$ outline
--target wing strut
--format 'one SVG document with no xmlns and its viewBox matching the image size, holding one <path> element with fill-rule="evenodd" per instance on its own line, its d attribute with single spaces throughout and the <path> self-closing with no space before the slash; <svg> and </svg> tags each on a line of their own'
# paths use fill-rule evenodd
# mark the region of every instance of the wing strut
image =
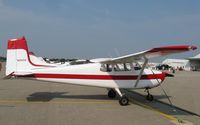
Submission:
<svg viewBox="0 0 200 125">
<path fill-rule="evenodd" d="M 141 70 L 137 78 L 137 80 L 134 87 L 138 87 L 137 86 L 140 80 L 146 66 L 148 62 L 148 60 L 144 55 L 144 58 L 145 60 Z"/>
</svg>

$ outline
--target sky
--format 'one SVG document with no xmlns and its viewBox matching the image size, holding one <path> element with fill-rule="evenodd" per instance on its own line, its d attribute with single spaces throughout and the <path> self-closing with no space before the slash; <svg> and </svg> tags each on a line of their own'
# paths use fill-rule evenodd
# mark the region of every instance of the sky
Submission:
<svg viewBox="0 0 200 125">
<path fill-rule="evenodd" d="M 101 57 L 116 57 L 141 51 L 155 47 L 174 45 L 195 45 L 200 48 L 200 0 L 127 0 L 22 0 L 18 1 L 14 0 L 0 0 L 0 56 L 6 56 L 7 39 L 25 36 L 28 42 L 29 49 L 39 56 L 53 58 L 85 58 L 89 59 Z M 200 53 L 200 50 L 193 51 L 195 52 L 190 52 L 166 57 L 169 58 L 186 58 Z"/>
</svg>

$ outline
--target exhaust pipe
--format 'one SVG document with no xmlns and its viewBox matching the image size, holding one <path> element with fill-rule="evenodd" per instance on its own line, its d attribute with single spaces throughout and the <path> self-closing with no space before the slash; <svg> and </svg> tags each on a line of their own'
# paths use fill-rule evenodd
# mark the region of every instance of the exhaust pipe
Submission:
<svg viewBox="0 0 200 125">
<path fill-rule="evenodd" d="M 162 72 L 164 73 L 166 77 L 174 77 L 174 75 L 166 72 Z"/>
</svg>

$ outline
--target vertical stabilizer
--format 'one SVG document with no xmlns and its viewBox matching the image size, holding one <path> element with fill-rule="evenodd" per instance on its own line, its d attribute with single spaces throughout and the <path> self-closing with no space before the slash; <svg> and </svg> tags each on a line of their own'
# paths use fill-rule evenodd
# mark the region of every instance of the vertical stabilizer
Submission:
<svg viewBox="0 0 200 125">
<path fill-rule="evenodd" d="M 8 40 L 7 55 L 6 72 L 6 76 L 7 76 L 14 72 L 16 74 L 25 74 L 31 72 L 31 69 L 45 68 L 50 67 L 54 67 L 58 65 L 49 64 L 44 61 L 39 60 L 39 58 L 34 55 L 32 54 L 34 53 L 29 52 L 27 42 L 25 38 L 26 37 L 23 37 L 21 38 L 12 39 Z"/>
<path fill-rule="evenodd" d="M 8 40 L 7 56 L 6 71 L 6 75 L 8 75 L 12 73 L 13 72 L 24 72 L 28 71 L 32 67 L 29 61 L 30 59 L 28 53 L 28 48 L 27 43 L 25 37 L 21 37 L 23 38 L 12 39 Z"/>
</svg>

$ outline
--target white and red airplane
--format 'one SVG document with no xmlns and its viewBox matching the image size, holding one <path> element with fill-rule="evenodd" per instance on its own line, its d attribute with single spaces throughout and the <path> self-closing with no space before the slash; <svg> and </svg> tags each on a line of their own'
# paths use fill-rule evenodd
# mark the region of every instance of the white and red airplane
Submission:
<svg viewBox="0 0 200 125">
<path fill-rule="evenodd" d="M 197 49 L 197 46 L 185 46 L 187 45 L 179 46 L 168 46 L 155 48 L 137 53 L 115 58 L 103 58 L 88 60 L 82 63 L 78 63 L 74 62 L 68 65 L 62 66 L 54 64 L 50 64 L 40 60 L 35 56 L 29 52 L 26 40 L 23 36 L 22 38 L 12 39 L 8 40 L 7 56 L 6 73 L 6 78 L 10 78 L 12 77 L 46 81 L 71 84 L 78 85 L 91 86 L 107 88 L 108 90 L 108 98 L 115 98 L 117 93 L 120 97 L 119 101 L 120 105 L 127 105 L 129 102 L 129 100 L 125 94 L 122 94 L 120 89 L 146 89 L 148 94 L 147 93 L 146 100 L 153 101 L 153 96 L 149 93 L 149 89 L 159 86 L 167 76 L 171 76 L 169 74 L 164 72 L 148 69 L 146 67 L 149 59 L 155 57 L 163 56 L 175 53 L 183 52 Z M 140 61 L 143 60 L 145 61 L 141 67 L 134 67 L 139 64 L 138 61 Z"/>
</svg>

